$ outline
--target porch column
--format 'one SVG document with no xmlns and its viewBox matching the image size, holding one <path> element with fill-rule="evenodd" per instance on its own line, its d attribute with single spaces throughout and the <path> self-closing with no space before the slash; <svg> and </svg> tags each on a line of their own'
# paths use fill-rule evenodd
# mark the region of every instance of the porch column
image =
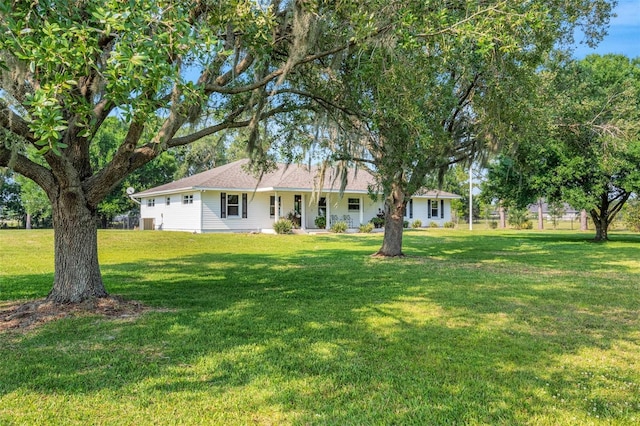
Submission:
<svg viewBox="0 0 640 426">
<path fill-rule="evenodd" d="M 306 194 L 302 193 L 304 194 L 301 194 L 301 223 L 300 225 L 302 230 L 305 230 L 306 228 Z"/>
<path fill-rule="evenodd" d="M 365 209 L 364 202 L 364 197 L 361 196 L 360 199 L 360 204 L 359 221 L 359 225 L 362 225 L 364 222 L 364 207 Z"/>
<path fill-rule="evenodd" d="M 331 226 L 330 224 L 331 210 L 330 206 L 331 204 L 330 194 L 331 193 L 327 192 L 326 197 L 326 213 L 325 230 L 329 230 Z"/>
<path fill-rule="evenodd" d="M 279 210 L 280 208 L 279 203 L 279 199 L 277 191 L 275 191 L 274 208 L 274 223 L 278 221 L 280 219 L 279 214 Z"/>
</svg>

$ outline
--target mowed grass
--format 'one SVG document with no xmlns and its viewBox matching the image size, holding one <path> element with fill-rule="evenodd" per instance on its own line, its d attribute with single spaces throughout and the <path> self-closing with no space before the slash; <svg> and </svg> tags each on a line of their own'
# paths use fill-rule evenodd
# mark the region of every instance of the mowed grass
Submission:
<svg viewBox="0 0 640 426">
<path fill-rule="evenodd" d="M 197 235 L 177 233 L 109 231 L 99 233 L 101 265 L 108 292 L 158 308 L 138 318 L 108 319 L 94 316 L 61 320 L 25 333 L 9 332 L 0 335 L 0 424 L 155 425 L 160 424 L 451 425 L 530 425 L 628 425 L 640 423 L 640 237 L 630 234 L 613 234 L 610 244 L 589 243 L 591 235 L 574 232 L 517 232 L 445 230 L 408 230 L 405 235 L 405 259 L 381 259 L 368 256 L 379 248 L 382 235 Z M 53 279 L 52 233 L 48 231 L 0 231 L 0 302 L 46 297 Z"/>
</svg>

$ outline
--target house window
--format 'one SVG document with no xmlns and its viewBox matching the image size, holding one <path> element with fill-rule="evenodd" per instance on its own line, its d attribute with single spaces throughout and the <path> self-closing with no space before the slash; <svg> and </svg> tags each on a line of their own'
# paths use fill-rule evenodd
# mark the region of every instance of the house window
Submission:
<svg viewBox="0 0 640 426">
<path fill-rule="evenodd" d="M 239 198 L 238 194 L 228 194 L 227 197 L 227 216 L 239 216 Z"/>
<path fill-rule="evenodd" d="M 270 209 L 269 211 L 270 217 L 275 217 L 275 196 L 270 196 Z M 281 198 L 279 195 L 278 200 L 278 217 L 281 217 L 281 207 L 282 205 Z"/>
<path fill-rule="evenodd" d="M 155 199 L 147 199 L 147 207 L 154 207 L 155 205 Z"/>
<path fill-rule="evenodd" d="M 431 218 L 437 218 L 439 217 L 439 213 L 438 200 L 428 200 L 428 217 Z"/>
<path fill-rule="evenodd" d="M 439 215 L 438 203 L 437 200 L 432 200 L 431 205 L 431 217 L 437 218 Z"/>
<path fill-rule="evenodd" d="M 326 203 L 326 197 L 322 197 L 319 199 L 318 206 L 318 216 L 326 217 L 326 210 L 327 212 Z"/>
<path fill-rule="evenodd" d="M 171 203 L 171 197 L 166 197 L 166 204 L 168 207 Z"/>
<path fill-rule="evenodd" d="M 192 194 L 190 195 L 185 195 L 184 194 L 182 203 L 185 204 L 193 204 L 193 196 Z"/>
<path fill-rule="evenodd" d="M 360 199 L 358 198 L 348 198 L 348 210 L 351 211 L 360 211 Z"/>
</svg>

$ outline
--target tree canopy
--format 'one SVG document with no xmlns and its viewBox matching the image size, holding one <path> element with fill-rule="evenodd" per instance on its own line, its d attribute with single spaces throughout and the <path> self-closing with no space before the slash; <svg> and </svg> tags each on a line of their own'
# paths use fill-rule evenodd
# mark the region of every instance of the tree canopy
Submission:
<svg viewBox="0 0 640 426">
<path fill-rule="evenodd" d="M 329 121 L 338 123 L 337 127 L 327 132 L 323 140 L 338 161 L 367 168 L 375 175 L 386 202 L 385 236 L 379 254 L 387 256 L 401 255 L 404 210 L 410 197 L 436 176 L 441 177 L 450 165 L 460 162 L 469 162 L 489 150 L 535 131 L 525 108 L 536 92 L 536 71 L 553 48 L 570 36 L 575 23 L 587 18 L 593 25 L 589 30 L 592 35 L 608 18 L 609 6 L 602 2 L 577 2 L 568 7 L 565 2 L 526 3 L 465 1 L 452 5 L 445 2 L 413 4 L 402 26 L 378 44 L 355 49 L 348 54 L 337 71 L 336 85 L 331 87 L 322 79 L 320 89 L 311 89 L 320 97 L 333 96 L 332 103 L 342 106 L 331 111 Z"/>
<path fill-rule="evenodd" d="M 537 136 L 521 143 L 517 152 L 503 157 L 490 167 L 487 182 L 483 189 L 485 193 L 516 207 L 521 207 L 542 196 L 552 201 L 562 200 L 579 209 L 587 209 L 596 227 L 596 240 L 608 240 L 608 226 L 632 194 L 640 190 L 640 97 L 640 62 L 620 55 L 591 55 L 580 61 L 554 62 L 540 73 L 541 88 L 545 92 L 539 107 L 543 112 Z"/>
<path fill-rule="evenodd" d="M 610 13 L 610 2 L 600 0 L 511 2 L 470 0 L 459 2 L 354 0 L 327 2 L 230 0 L 160 1 L 87 0 L 82 2 L 13 0 L 0 4 L 0 138 L 0 166 L 7 166 L 40 185 L 52 203 L 56 271 L 50 301 L 71 302 L 107 295 L 98 265 L 96 220 L 99 205 L 125 178 L 166 151 L 230 129 L 247 128 L 247 143 L 256 160 L 266 148 L 259 138 L 266 133 L 261 121 L 295 116 L 298 111 L 345 110 L 356 104 L 360 116 L 389 153 L 387 139 L 411 149 L 401 154 L 384 155 L 391 162 L 378 164 L 391 172 L 398 156 L 405 177 L 413 154 L 432 149 L 439 160 L 452 154 L 430 143 L 438 139 L 448 147 L 457 147 L 468 90 L 476 95 L 495 87 L 491 102 L 477 105 L 472 116 L 483 117 L 511 99 L 522 81 L 514 78 L 520 69 L 530 69 L 553 44 L 570 38 L 576 25 L 597 40 Z M 117 116 L 127 126 L 108 161 L 98 164 L 91 161 L 92 148 L 109 116 Z M 417 158 L 416 182 L 427 166 L 436 163 Z M 354 101 L 339 96 L 346 86 L 353 85 Z M 295 148 L 296 142 L 284 137 L 285 147 Z M 322 95 L 308 88 L 325 87 Z M 30 154 L 35 146 L 42 161 Z M 441 97 L 449 103 L 430 104 Z M 416 135 L 422 144 L 413 150 Z"/>
</svg>

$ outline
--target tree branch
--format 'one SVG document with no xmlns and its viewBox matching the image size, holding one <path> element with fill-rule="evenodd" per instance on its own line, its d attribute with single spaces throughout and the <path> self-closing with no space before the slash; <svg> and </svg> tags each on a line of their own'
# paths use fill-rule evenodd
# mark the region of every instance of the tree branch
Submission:
<svg viewBox="0 0 640 426">
<path fill-rule="evenodd" d="M 237 94 L 254 90 L 263 87 L 281 75 L 285 72 L 285 68 L 282 67 L 268 74 L 263 78 L 251 84 L 230 88 L 222 87 L 230 82 L 233 75 L 237 75 L 240 73 L 235 70 L 232 72 L 231 70 L 216 79 L 216 83 L 204 85 L 206 93 Z M 351 41 L 342 45 L 314 54 L 308 55 L 295 63 L 292 68 L 307 63 L 338 53 L 356 45 L 356 41 Z M 381 34 L 391 28 L 387 26 L 371 35 L 371 37 Z M 242 61 L 236 68 L 245 71 L 241 67 Z M 246 56 L 243 61 L 247 59 Z"/>
<path fill-rule="evenodd" d="M 271 92 L 271 95 L 276 95 L 288 93 L 293 94 L 310 99 L 320 104 L 323 108 L 328 109 L 332 108 L 338 110 L 347 115 L 357 116 L 357 112 L 353 111 L 346 107 L 340 105 L 319 95 L 317 95 L 304 91 L 296 89 L 290 88 L 284 88 L 286 89 L 281 89 Z"/>
<path fill-rule="evenodd" d="M 134 121 L 130 126 L 124 140 L 120 145 L 114 155 L 113 159 L 102 170 L 83 182 L 83 186 L 87 195 L 87 200 L 90 205 L 95 206 L 111 191 L 113 187 L 132 171 L 130 167 L 130 159 L 135 150 L 144 129 L 144 123 Z"/>
<path fill-rule="evenodd" d="M 612 221 L 615 217 L 622 209 L 624 205 L 630 196 L 631 194 L 625 191 L 623 191 L 623 192 L 613 199 L 612 201 L 618 200 L 617 204 L 610 210 L 609 217 L 610 221 Z"/>
<path fill-rule="evenodd" d="M 186 145 L 210 135 L 228 129 L 247 127 L 250 123 L 250 119 L 239 121 L 235 121 L 235 118 L 244 110 L 240 109 L 233 112 L 222 122 L 213 126 L 208 127 L 199 131 L 186 136 L 173 138 L 167 142 L 167 147 L 174 147 Z M 272 109 L 260 115 L 259 121 L 281 113 L 290 112 L 296 109 L 283 105 Z"/>
<path fill-rule="evenodd" d="M 8 149 L 4 147 L 0 147 L 0 166 L 11 167 L 12 170 L 32 180 L 42 188 L 54 188 L 55 181 L 50 170 L 32 161 L 22 154 L 17 153 L 13 153 Z"/>
<path fill-rule="evenodd" d="M 470 15 L 464 19 L 460 20 L 444 29 L 430 33 L 421 33 L 416 35 L 416 37 L 425 38 L 433 37 L 439 35 L 444 34 L 448 32 L 455 33 L 456 28 L 465 24 L 471 21 L 477 17 L 490 12 L 497 12 L 504 13 L 498 8 L 507 4 L 504 2 L 500 3 L 486 8 L 487 9 L 480 10 Z"/>
<path fill-rule="evenodd" d="M 0 99 L 0 127 L 7 129 L 10 132 L 32 143 L 36 141 L 36 139 L 30 130 L 26 121 L 16 113 L 12 109 L 4 100 Z"/>
</svg>

